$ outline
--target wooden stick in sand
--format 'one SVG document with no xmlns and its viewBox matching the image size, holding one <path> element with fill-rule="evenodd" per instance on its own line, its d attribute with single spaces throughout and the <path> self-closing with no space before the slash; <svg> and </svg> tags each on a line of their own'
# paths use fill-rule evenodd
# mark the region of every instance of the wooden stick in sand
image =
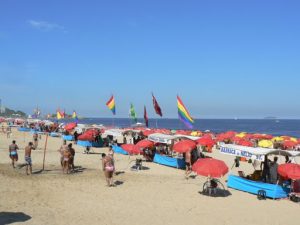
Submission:
<svg viewBox="0 0 300 225">
<path fill-rule="evenodd" d="M 42 169 L 44 172 L 45 162 L 45 158 L 47 146 L 48 139 L 48 135 L 47 133 L 46 138 L 44 150 L 43 164 L 43 169 Z"/>
</svg>

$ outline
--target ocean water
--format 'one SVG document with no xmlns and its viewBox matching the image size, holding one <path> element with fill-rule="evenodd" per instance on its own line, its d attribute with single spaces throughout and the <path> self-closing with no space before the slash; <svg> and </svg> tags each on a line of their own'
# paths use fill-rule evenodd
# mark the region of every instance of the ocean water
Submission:
<svg viewBox="0 0 300 225">
<path fill-rule="evenodd" d="M 224 131 L 233 130 L 239 132 L 260 133 L 264 133 L 274 135 L 285 135 L 289 136 L 300 137 L 300 120 L 284 120 L 262 119 L 240 119 L 236 120 L 232 119 L 195 119 L 194 129 L 203 131 L 208 130 L 217 133 L 226 132 Z M 106 126 L 128 127 L 133 124 L 132 120 L 128 118 L 86 118 L 79 120 L 79 123 L 92 124 L 102 124 Z M 182 122 L 177 119 L 149 119 L 149 127 L 152 128 L 181 129 L 186 129 Z M 143 120 L 139 120 L 139 122 L 143 122 Z"/>
</svg>

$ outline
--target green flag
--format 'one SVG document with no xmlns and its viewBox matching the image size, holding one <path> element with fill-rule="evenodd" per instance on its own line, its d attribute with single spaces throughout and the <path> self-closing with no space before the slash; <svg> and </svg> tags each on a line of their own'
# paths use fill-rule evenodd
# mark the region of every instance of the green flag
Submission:
<svg viewBox="0 0 300 225">
<path fill-rule="evenodd" d="M 134 108 L 133 104 L 131 102 L 130 111 L 130 115 L 134 122 L 137 123 L 137 115 Z"/>
</svg>

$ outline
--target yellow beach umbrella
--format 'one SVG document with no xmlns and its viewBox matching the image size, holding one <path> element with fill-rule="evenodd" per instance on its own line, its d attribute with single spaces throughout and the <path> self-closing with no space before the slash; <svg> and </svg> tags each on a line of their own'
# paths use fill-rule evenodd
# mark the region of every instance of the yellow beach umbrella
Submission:
<svg viewBox="0 0 300 225">
<path fill-rule="evenodd" d="M 285 140 L 281 137 L 275 137 L 271 140 L 274 142 L 275 140 L 277 142 L 281 142 Z"/>
<path fill-rule="evenodd" d="M 293 137 L 289 139 L 291 140 L 289 141 L 297 142 L 299 141 L 295 138 Z"/>
<path fill-rule="evenodd" d="M 260 147 L 267 148 L 272 148 L 273 146 L 273 142 L 269 140 L 262 140 L 258 142 L 258 146 Z"/>
<path fill-rule="evenodd" d="M 246 132 L 242 132 L 240 133 L 235 135 L 235 136 L 240 138 L 244 138 L 247 134 Z"/>
</svg>

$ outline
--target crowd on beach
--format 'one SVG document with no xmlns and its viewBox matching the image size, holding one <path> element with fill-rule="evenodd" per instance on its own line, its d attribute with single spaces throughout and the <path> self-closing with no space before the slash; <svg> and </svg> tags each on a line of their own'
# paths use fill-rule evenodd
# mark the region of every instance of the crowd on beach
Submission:
<svg viewBox="0 0 300 225">
<path fill-rule="evenodd" d="M 215 134 L 209 131 L 205 132 L 195 131 L 181 131 L 174 131 L 179 137 L 171 141 L 171 143 L 157 143 L 149 146 L 143 147 L 139 153 L 143 156 L 146 161 L 152 162 L 156 154 L 172 157 L 176 156 L 184 159 L 186 167 L 185 174 L 187 180 L 192 172 L 192 167 L 200 158 L 208 158 L 214 147 L 218 148 L 220 142 L 228 144 L 232 144 L 255 147 L 261 147 L 263 142 L 273 149 L 299 150 L 299 140 L 291 137 L 281 136 L 283 137 L 273 137 L 272 135 L 239 133 L 230 131 L 225 133 Z M 86 137 L 88 141 L 101 143 L 109 148 L 108 154 L 102 153 L 102 166 L 108 186 L 114 186 L 113 176 L 116 172 L 114 157 L 113 145 L 118 146 L 129 144 L 136 145 L 142 141 L 147 139 L 147 136 L 156 132 L 167 135 L 174 135 L 173 131 L 163 129 L 159 130 L 158 129 L 134 128 L 124 129 L 120 141 L 112 135 L 104 135 L 106 130 L 98 128 L 85 129 L 81 130 L 71 129 L 64 129 L 64 127 L 56 123 L 31 123 L 25 122 L 20 126 L 30 128 L 36 130 L 33 133 L 32 140 L 25 148 L 26 175 L 32 174 L 32 163 L 31 154 L 32 150 L 38 149 L 38 141 L 41 137 L 42 133 L 53 131 L 54 132 L 60 132 L 64 135 L 71 135 L 73 138 L 73 143 L 68 144 L 65 139 L 59 150 L 60 162 L 63 174 L 68 174 L 75 171 L 75 151 L 72 144 L 77 144 L 78 140 L 83 140 L 82 137 Z M 274 184 L 280 182 L 280 178 L 277 173 L 278 165 L 278 157 L 274 157 L 273 162 L 266 156 L 260 167 L 261 174 L 259 178 L 255 178 L 255 174 L 246 176 L 243 174 L 240 175 L 246 178 L 251 179 L 258 179 L 264 182 Z M 174 152 L 173 146 L 177 143 L 187 138 L 185 137 L 197 137 L 198 144 L 190 150 L 182 153 Z M 9 146 L 9 155 L 12 161 L 12 166 L 15 167 L 15 164 L 18 160 L 18 153 L 19 147 L 14 139 Z M 9 124 L 5 128 L 2 124 L 2 132 L 7 134 L 7 138 L 11 138 L 11 128 Z M 89 153 L 91 146 L 87 146 L 84 153 Z M 236 159 L 236 166 L 242 158 L 238 156 Z M 286 144 L 290 142 L 295 143 L 288 148 Z M 286 156 L 286 164 L 292 161 Z"/>
</svg>

